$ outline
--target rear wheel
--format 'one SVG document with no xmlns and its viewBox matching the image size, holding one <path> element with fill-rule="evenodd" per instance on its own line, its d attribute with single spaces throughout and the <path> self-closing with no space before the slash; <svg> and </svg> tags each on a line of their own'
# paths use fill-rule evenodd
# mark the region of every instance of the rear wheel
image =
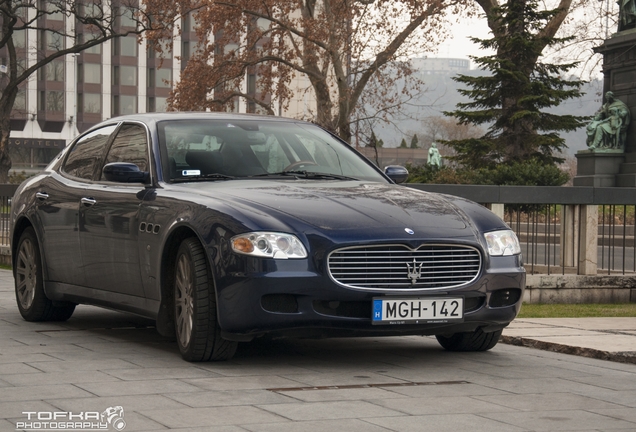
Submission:
<svg viewBox="0 0 636 432">
<path fill-rule="evenodd" d="M 497 344 L 502 333 L 502 330 L 488 333 L 483 332 L 480 328 L 473 332 L 468 332 L 456 333 L 449 336 L 441 335 L 436 335 L 436 337 L 441 346 L 447 350 L 452 351 L 461 351 L 465 352 L 474 351 L 486 351 L 491 349 Z"/>
<path fill-rule="evenodd" d="M 216 303 L 211 275 L 203 247 L 196 238 L 188 238 L 182 242 L 177 252 L 174 282 L 174 307 L 175 327 L 177 343 L 184 359 L 190 361 L 229 360 L 234 354 L 237 347 L 237 342 L 229 341 L 222 338 L 217 318 Z"/>
<path fill-rule="evenodd" d="M 28 321 L 67 321 L 72 315 L 75 308 L 75 303 L 55 303 L 46 297 L 43 286 L 42 264 L 38 242 L 32 227 L 28 227 L 22 234 L 18 242 L 14 273 L 16 299 L 21 316 Z"/>
</svg>

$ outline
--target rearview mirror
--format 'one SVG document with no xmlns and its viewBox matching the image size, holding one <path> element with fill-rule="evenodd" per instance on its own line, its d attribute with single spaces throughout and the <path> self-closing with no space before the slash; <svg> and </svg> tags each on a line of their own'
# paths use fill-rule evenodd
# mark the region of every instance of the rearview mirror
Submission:
<svg viewBox="0 0 636 432">
<path fill-rule="evenodd" d="M 103 167 L 103 173 L 104 177 L 107 181 L 123 183 L 146 183 L 149 179 L 149 173 L 140 170 L 140 169 L 136 164 L 124 162 L 114 162 L 108 164 Z"/>
<path fill-rule="evenodd" d="M 396 165 L 390 165 L 385 167 L 384 172 L 388 177 L 396 183 L 402 183 L 406 181 L 408 177 L 409 173 L 407 169 L 402 166 Z"/>
</svg>

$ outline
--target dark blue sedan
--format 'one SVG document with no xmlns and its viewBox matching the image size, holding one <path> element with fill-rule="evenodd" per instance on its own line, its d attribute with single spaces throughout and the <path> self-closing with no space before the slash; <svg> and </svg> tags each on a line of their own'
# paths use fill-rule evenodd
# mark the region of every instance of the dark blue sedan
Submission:
<svg viewBox="0 0 636 432">
<path fill-rule="evenodd" d="M 113 118 L 80 135 L 40 174 L 22 183 L 12 202 L 12 248 L 17 304 L 23 318 L 32 322 L 69 320 L 77 304 L 91 304 L 138 314 L 156 320 L 158 333 L 176 338 L 181 355 L 189 361 L 225 360 L 233 355 L 239 342 L 267 335 L 292 337 L 434 335 L 445 349 L 456 351 L 481 351 L 491 349 L 520 309 L 525 280 L 518 240 L 504 222 L 482 206 L 457 197 L 427 193 L 398 185 L 408 174 L 401 166 L 380 170 L 344 142 L 314 124 L 272 117 L 202 113 L 157 113 Z"/>
</svg>

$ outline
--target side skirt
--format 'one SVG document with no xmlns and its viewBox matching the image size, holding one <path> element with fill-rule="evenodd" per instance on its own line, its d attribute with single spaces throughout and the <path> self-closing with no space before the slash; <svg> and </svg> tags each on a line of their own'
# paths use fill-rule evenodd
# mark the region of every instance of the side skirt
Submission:
<svg viewBox="0 0 636 432">
<path fill-rule="evenodd" d="M 132 313 L 138 315 L 155 320 L 157 319 L 160 303 L 159 301 L 130 295 L 94 289 L 62 283 L 49 281 L 44 281 L 44 289 L 47 297 L 53 301 L 63 301 L 98 306 L 119 311 Z"/>
</svg>

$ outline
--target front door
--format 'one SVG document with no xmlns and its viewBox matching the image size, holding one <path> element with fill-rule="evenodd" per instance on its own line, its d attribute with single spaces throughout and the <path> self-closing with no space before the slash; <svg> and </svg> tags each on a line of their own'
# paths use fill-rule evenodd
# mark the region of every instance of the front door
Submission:
<svg viewBox="0 0 636 432">
<path fill-rule="evenodd" d="M 79 232 L 86 287 L 140 297 L 144 296 L 138 247 L 140 221 L 139 217 L 140 207 L 147 190 L 145 185 L 140 183 L 132 184 L 109 182 L 102 176 L 86 189 L 79 209 Z M 113 162 L 126 162 L 135 163 L 143 171 L 149 171 L 148 142 L 146 128 L 138 124 L 123 124 L 117 132 L 104 161 L 104 165 Z"/>
</svg>

